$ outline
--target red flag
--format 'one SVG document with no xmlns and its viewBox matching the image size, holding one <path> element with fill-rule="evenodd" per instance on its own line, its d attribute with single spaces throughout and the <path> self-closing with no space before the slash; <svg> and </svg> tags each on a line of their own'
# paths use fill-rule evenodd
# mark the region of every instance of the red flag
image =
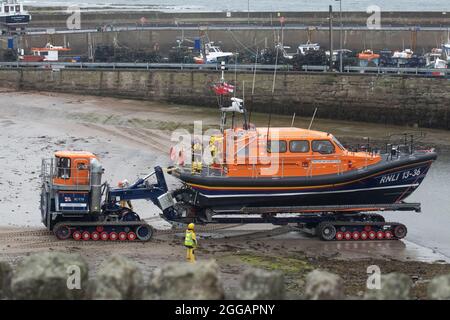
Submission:
<svg viewBox="0 0 450 320">
<path fill-rule="evenodd" d="M 225 82 L 224 81 L 223 86 L 229 93 L 233 93 L 234 91 L 235 86 L 234 88 L 234 86 L 229 84 Z"/>
<path fill-rule="evenodd" d="M 217 95 L 224 95 L 228 93 L 228 90 L 221 84 L 217 84 L 213 86 L 213 89 Z"/>
<path fill-rule="evenodd" d="M 229 93 L 233 93 L 235 88 L 236 87 L 232 85 L 225 82 L 221 83 L 218 83 L 213 86 L 213 89 L 217 95 L 225 95 Z"/>
</svg>

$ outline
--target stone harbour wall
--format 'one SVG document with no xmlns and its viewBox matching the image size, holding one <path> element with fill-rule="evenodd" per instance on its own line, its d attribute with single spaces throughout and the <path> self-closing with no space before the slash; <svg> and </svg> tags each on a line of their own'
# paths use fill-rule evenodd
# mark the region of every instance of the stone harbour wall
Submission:
<svg viewBox="0 0 450 320">
<path fill-rule="evenodd" d="M 272 94 L 273 72 L 257 72 L 256 76 L 254 97 L 250 95 L 253 78 L 253 72 L 238 72 L 236 76 L 237 82 L 237 96 L 242 97 L 244 90 L 247 107 L 250 111 L 302 116 L 310 117 L 317 106 L 317 117 L 336 119 L 443 129 L 450 129 L 450 81 L 444 78 L 396 75 L 378 75 L 356 74 L 342 75 L 331 73 L 278 72 L 274 94 Z M 219 79 L 219 71 L 189 70 L 146 70 L 64 69 L 57 71 L 49 69 L 0 69 L 0 86 L 25 90 L 50 91 L 163 101 L 170 103 L 211 107 L 217 108 L 217 101 L 210 85 Z M 235 77 L 234 72 L 230 69 L 225 77 L 233 84 Z"/>
<path fill-rule="evenodd" d="M 217 263 L 213 260 L 201 261 L 194 264 L 187 263 L 172 263 L 153 270 L 148 278 L 144 277 L 142 272 L 134 261 L 123 256 L 113 255 L 102 262 L 98 269 L 95 277 L 90 277 L 88 264 L 80 255 L 57 252 L 47 252 L 24 257 L 14 269 L 7 263 L 0 260 L 0 299 L 30 300 L 39 299 L 78 300 L 82 299 L 109 300 L 204 300 L 238 299 L 251 300 L 279 300 L 287 298 L 283 273 L 276 271 L 268 271 L 254 268 L 246 270 L 241 277 L 240 286 L 230 293 L 225 293 Z M 344 280 L 337 275 L 323 270 L 314 270 L 306 275 L 304 293 L 300 298 L 314 300 L 330 300 L 353 299 L 344 294 Z M 409 275 L 398 273 L 381 274 L 380 289 L 367 289 L 362 298 L 372 300 L 404 300 L 413 299 L 411 292 L 413 282 Z M 442 275 L 431 280 L 428 284 L 428 299 L 450 299 L 450 275 Z M 79 280 L 70 278 L 76 274 Z"/>
</svg>

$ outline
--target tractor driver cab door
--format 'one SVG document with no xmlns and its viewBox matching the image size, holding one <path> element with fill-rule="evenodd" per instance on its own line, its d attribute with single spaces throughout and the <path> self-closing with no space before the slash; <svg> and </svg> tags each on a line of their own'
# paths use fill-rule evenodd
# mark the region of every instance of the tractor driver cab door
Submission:
<svg viewBox="0 0 450 320">
<path fill-rule="evenodd" d="M 88 185 L 90 182 L 90 169 L 89 171 L 90 165 L 90 161 L 89 159 L 81 158 L 75 158 L 77 159 L 73 159 L 73 166 L 75 174 L 73 175 L 72 179 L 74 180 L 74 184 L 77 185 Z"/>
<path fill-rule="evenodd" d="M 68 184 L 69 181 L 71 177 L 71 159 L 67 157 L 56 157 L 55 162 L 56 166 L 56 175 L 54 179 L 54 183 L 57 184 L 64 184 L 62 185 Z"/>
</svg>

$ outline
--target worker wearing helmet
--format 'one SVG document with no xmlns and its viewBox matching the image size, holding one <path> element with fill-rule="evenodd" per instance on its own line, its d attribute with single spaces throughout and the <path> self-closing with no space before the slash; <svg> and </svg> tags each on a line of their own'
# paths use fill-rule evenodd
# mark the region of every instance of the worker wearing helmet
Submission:
<svg viewBox="0 0 450 320">
<path fill-rule="evenodd" d="M 197 246 L 196 234 L 195 233 L 194 228 L 194 224 L 190 223 L 186 231 L 185 240 L 184 244 L 187 249 L 187 255 L 186 257 L 189 262 L 194 263 L 195 261 L 195 256 L 194 251 Z"/>
<path fill-rule="evenodd" d="M 121 200 L 120 203 L 120 207 L 123 208 L 128 208 L 133 211 L 133 207 L 130 200 Z M 118 187 L 121 188 L 125 188 L 129 187 L 129 183 L 127 179 L 118 182 Z"/>
</svg>

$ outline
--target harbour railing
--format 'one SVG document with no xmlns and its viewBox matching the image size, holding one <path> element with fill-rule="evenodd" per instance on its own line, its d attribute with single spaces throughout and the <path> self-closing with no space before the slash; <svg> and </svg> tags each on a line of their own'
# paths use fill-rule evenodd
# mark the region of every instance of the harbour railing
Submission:
<svg viewBox="0 0 450 320">
<path fill-rule="evenodd" d="M 49 69 L 53 71 L 57 71 L 68 68 L 79 69 L 133 69 L 148 70 L 152 69 L 179 70 L 211 70 L 215 71 L 220 70 L 220 64 L 213 63 L 209 64 L 175 63 L 144 63 L 122 62 L 118 63 L 96 62 L 26 62 L 18 61 L 16 62 L 0 62 L 0 68 L 28 68 Z M 355 73 L 363 74 L 396 75 L 439 76 L 446 77 L 450 75 L 450 69 L 413 68 L 399 67 L 366 67 L 344 66 L 342 74 Z M 230 64 L 226 66 L 228 70 L 247 71 L 272 71 L 276 69 L 279 71 L 300 72 L 314 72 L 331 73 L 335 74 L 340 72 L 330 70 L 330 66 L 312 66 L 306 65 L 302 66 L 301 70 L 297 70 L 291 65 L 266 65 L 244 64 Z"/>
</svg>

